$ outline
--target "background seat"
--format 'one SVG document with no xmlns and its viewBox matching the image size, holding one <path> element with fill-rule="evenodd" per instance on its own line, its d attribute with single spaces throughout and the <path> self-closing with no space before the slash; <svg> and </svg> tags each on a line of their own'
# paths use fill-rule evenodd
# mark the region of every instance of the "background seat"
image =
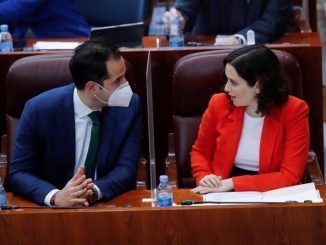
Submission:
<svg viewBox="0 0 326 245">
<path fill-rule="evenodd" d="M 171 184 L 183 188 L 195 187 L 195 180 L 192 178 L 189 153 L 193 144 L 196 139 L 201 117 L 208 105 L 209 100 L 214 93 L 224 92 L 224 86 L 225 84 L 223 60 L 231 50 L 219 50 L 190 54 L 180 59 L 175 65 L 172 86 L 172 106 L 174 133 L 169 135 L 169 151 L 166 163 L 166 173 L 170 176 Z M 298 97 L 302 97 L 302 91 L 301 72 L 299 64 L 295 57 L 288 53 L 281 51 L 273 50 L 279 59 L 292 87 L 292 94 Z M 313 174 L 314 180 L 318 183 L 323 183 L 322 175 L 319 167 Z M 309 161 L 316 163 L 317 160 L 315 154 L 311 153 L 311 157 L 309 157 Z M 308 177 L 306 174 L 305 181 L 309 181 Z"/>
<path fill-rule="evenodd" d="M 5 142 L 6 147 L 1 147 L 1 159 L 2 167 L 0 170 L 3 179 L 5 180 L 12 155 L 12 150 L 17 126 L 26 101 L 35 96 L 47 90 L 72 83 L 72 79 L 69 68 L 69 62 L 72 56 L 72 52 L 71 54 L 60 54 L 40 55 L 32 56 L 20 59 L 13 63 L 7 74 L 6 81 L 6 92 L 7 96 L 6 111 L 6 122 L 7 134 L 2 139 L 2 146 Z M 137 188 L 145 188 L 147 175 L 145 166 L 147 161 L 141 157 L 138 171 L 139 169 L 137 180 L 138 185 Z M 126 77 L 128 81 L 134 81 L 134 73 L 133 68 L 130 63 L 126 60 Z M 137 87 L 136 84 L 131 83 L 132 90 L 137 91 Z M 3 149 L 7 150 L 5 153 Z"/>
</svg>

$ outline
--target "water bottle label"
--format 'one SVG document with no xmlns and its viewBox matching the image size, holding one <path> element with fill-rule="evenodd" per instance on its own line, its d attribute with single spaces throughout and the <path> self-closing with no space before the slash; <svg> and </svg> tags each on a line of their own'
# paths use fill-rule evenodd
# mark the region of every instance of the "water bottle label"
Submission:
<svg viewBox="0 0 326 245">
<path fill-rule="evenodd" d="M 2 194 L 0 196 L 0 206 L 7 204 L 6 203 L 6 196 Z"/>
<path fill-rule="evenodd" d="M 169 40 L 169 46 L 172 47 L 183 47 L 184 45 L 184 39 L 179 37 L 173 37 L 171 36 Z"/>
<path fill-rule="evenodd" d="M 168 196 L 158 196 L 157 202 L 158 200 L 158 206 L 162 207 L 167 206 L 172 206 L 172 196 L 170 195 L 166 195 Z"/>
<path fill-rule="evenodd" d="M 3 42 L 2 44 L 1 42 L 0 49 L 2 52 L 9 52 L 13 51 L 13 43 L 11 42 Z"/>
</svg>

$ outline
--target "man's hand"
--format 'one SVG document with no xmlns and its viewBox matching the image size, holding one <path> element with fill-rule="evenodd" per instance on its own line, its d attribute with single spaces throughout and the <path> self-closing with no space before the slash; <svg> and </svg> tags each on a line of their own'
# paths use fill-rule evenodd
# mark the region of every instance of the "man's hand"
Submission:
<svg viewBox="0 0 326 245">
<path fill-rule="evenodd" d="M 214 46 L 215 45 L 241 45 L 240 39 L 235 36 L 230 36 L 229 38 L 223 39 L 225 38 L 221 39 L 218 39 L 218 36 L 215 40 Z"/>
<path fill-rule="evenodd" d="M 232 178 L 228 178 L 221 181 L 221 185 L 218 187 L 203 186 L 199 186 L 191 190 L 191 192 L 196 193 L 204 194 L 218 192 L 226 192 L 230 191 L 234 189 L 234 187 L 233 183 Z"/>
<path fill-rule="evenodd" d="M 92 179 L 86 179 L 84 167 L 80 167 L 77 171 L 75 175 L 73 177 L 66 185 L 63 189 L 59 191 L 55 194 L 54 203 L 57 206 L 81 206 L 79 205 L 89 206 L 89 204 L 87 200 L 87 197 L 93 192 L 92 188 L 94 184 L 93 185 Z"/>
<path fill-rule="evenodd" d="M 170 11 L 166 11 L 163 16 L 163 20 L 164 26 L 168 34 L 170 33 L 170 28 L 172 19 L 176 17 L 179 18 L 181 26 L 180 25 L 181 30 L 179 31 L 183 32 L 185 25 L 185 20 L 180 12 L 174 8 L 173 7 Z"/>
</svg>

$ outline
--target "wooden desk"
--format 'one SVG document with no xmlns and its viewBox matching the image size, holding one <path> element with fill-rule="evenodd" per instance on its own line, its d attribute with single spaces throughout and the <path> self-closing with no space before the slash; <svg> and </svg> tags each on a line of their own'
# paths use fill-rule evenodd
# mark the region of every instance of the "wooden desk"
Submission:
<svg viewBox="0 0 326 245">
<path fill-rule="evenodd" d="M 221 49 L 233 49 L 238 47 L 210 46 L 202 46 L 202 47 L 162 48 L 122 49 L 122 54 L 133 66 L 135 73 L 135 82 L 138 88 L 136 92 L 140 94 L 145 109 L 146 107 L 146 79 L 145 77 L 148 52 L 151 51 L 152 63 L 153 91 L 154 105 L 155 145 L 158 171 L 162 173 L 164 163 L 168 148 L 167 143 L 167 134 L 173 131 L 172 114 L 171 108 L 172 96 L 171 92 L 172 84 L 173 68 L 177 60 L 186 55 L 197 52 Z M 320 40 L 318 33 L 292 33 L 285 36 L 273 44 L 267 45 L 271 48 L 282 50 L 293 54 L 298 60 L 302 69 L 303 91 L 303 98 L 308 102 L 310 110 L 309 120 L 311 127 L 311 147 L 316 151 L 322 171 L 324 168 L 323 162 L 324 157 L 323 148 L 323 121 L 322 98 L 322 52 Z M 6 102 L 5 87 L 5 76 L 11 64 L 16 60 L 23 57 L 40 54 L 53 53 L 59 53 L 59 51 L 38 51 L 39 52 L 16 52 L 9 54 L 0 54 L 0 135 L 5 134 L 5 106 Z M 211 37 L 204 39 L 205 37 L 196 36 L 194 40 L 198 41 L 209 42 Z M 147 140 L 144 141 L 144 149 L 147 149 Z M 148 139 L 145 131 L 144 139 Z M 68 51 L 60 51 L 61 52 L 70 52 Z"/>
<path fill-rule="evenodd" d="M 287 33 L 272 43 L 273 44 L 282 44 L 291 45 L 296 44 L 314 46 L 312 45 L 320 46 L 320 36 L 318 32 L 315 32 L 311 33 Z M 192 36 L 186 36 L 185 39 L 185 43 L 190 42 L 196 42 L 200 43 L 204 45 L 213 45 L 215 42 L 215 35 L 194 35 Z M 160 39 L 161 47 L 168 47 L 168 41 L 166 37 L 166 36 L 157 37 L 151 36 L 144 36 L 142 42 L 143 42 L 143 46 L 147 48 L 155 48 L 157 47 L 156 40 L 158 38 Z M 34 39 L 32 43 L 36 41 Z"/>
<path fill-rule="evenodd" d="M 159 208 L 152 208 L 147 204 L 142 204 L 140 199 L 150 196 L 150 191 L 130 191 L 109 202 L 98 204 L 95 208 L 71 210 L 29 209 L 21 209 L 6 211 L 0 211 L 0 230 L 1 244 L 98 244 L 244 244 L 326 244 L 326 203 L 316 204 L 290 204 L 202 206 L 192 207 L 186 206 Z M 174 190 L 174 198 L 177 203 L 185 199 L 200 200 L 200 197 L 192 194 L 186 189 Z M 9 195 L 10 204 L 21 205 L 35 205 L 16 196 Z M 323 197 L 326 198 L 326 186 L 319 187 Z M 107 205 L 116 205 L 116 208 L 108 208 Z M 123 207 L 127 204 L 133 207 Z"/>
</svg>

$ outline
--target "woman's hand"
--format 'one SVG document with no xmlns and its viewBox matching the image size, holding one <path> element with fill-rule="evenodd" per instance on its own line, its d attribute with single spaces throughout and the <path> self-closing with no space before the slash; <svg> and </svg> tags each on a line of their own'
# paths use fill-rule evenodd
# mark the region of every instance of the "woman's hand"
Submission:
<svg viewBox="0 0 326 245">
<path fill-rule="evenodd" d="M 217 188 L 221 186 L 222 184 L 221 182 L 222 178 L 221 176 L 217 176 L 213 174 L 211 174 L 204 176 L 199 182 L 199 186 L 206 187 Z"/>
<path fill-rule="evenodd" d="M 234 187 L 233 183 L 232 178 L 228 178 L 228 179 L 221 180 L 221 185 L 218 187 L 203 186 L 199 185 L 199 186 L 191 190 L 191 192 L 195 193 L 204 194 L 218 192 L 226 192 L 230 191 L 234 189 Z M 204 179 L 206 176 L 203 178 Z"/>
</svg>

